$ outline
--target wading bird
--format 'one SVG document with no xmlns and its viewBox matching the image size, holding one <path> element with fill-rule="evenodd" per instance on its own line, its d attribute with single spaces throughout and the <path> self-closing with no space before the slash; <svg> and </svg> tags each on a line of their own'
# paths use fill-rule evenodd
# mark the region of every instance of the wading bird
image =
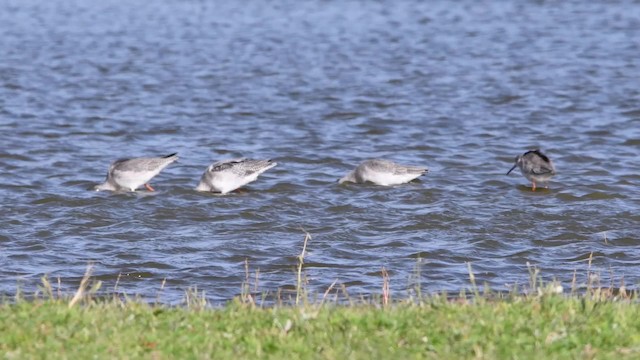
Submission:
<svg viewBox="0 0 640 360">
<path fill-rule="evenodd" d="M 363 183 L 370 182 L 379 185 L 388 186 L 406 183 L 419 177 L 428 172 L 428 167 L 401 165 L 388 160 L 380 159 L 371 159 L 363 162 L 345 176 L 337 181 L 341 184 L 345 182 Z"/>
<path fill-rule="evenodd" d="M 256 160 L 241 158 L 239 159 L 232 159 L 220 161 L 212 164 L 208 167 L 202 176 L 196 190 L 200 191 L 215 192 L 225 194 L 256 180 L 260 174 L 278 164 L 269 160 Z"/>
<path fill-rule="evenodd" d="M 519 167 L 523 176 L 532 182 L 532 191 L 535 191 L 536 187 L 536 182 L 545 184 L 545 188 L 548 188 L 548 180 L 557 173 L 551 160 L 538 149 L 528 151 L 521 155 L 516 156 L 514 166 L 505 174 L 508 175 L 517 167 Z"/>
<path fill-rule="evenodd" d="M 144 157 L 129 159 L 120 159 L 115 161 L 110 165 L 105 182 L 94 187 L 96 191 L 106 190 L 113 191 L 134 191 L 143 184 L 150 192 L 155 190 L 147 183 L 154 177 L 160 173 L 164 168 L 178 159 L 177 153 L 161 157 Z"/>
</svg>

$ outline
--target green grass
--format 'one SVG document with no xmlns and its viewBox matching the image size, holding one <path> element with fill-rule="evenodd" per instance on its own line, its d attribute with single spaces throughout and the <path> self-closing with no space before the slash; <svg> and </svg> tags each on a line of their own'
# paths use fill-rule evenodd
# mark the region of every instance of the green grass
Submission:
<svg viewBox="0 0 640 360">
<path fill-rule="evenodd" d="M 28 301 L 18 294 L 15 299 L 0 300 L 0 359 L 139 359 L 249 359 L 262 358 L 285 359 L 633 359 L 640 358 L 640 304 L 635 294 L 628 294 L 624 286 L 604 288 L 591 282 L 592 273 L 588 270 L 586 284 L 577 286 L 576 273 L 568 295 L 556 282 L 543 284 L 536 268 L 529 267 L 529 285 L 506 294 L 478 290 L 472 269 L 469 264 L 470 294 L 464 292 L 453 298 L 446 295 L 421 295 L 419 287 L 412 289 L 413 297 L 395 300 L 391 298 L 389 273 L 383 268 L 381 272 L 381 292 L 365 300 L 352 300 L 344 288 L 334 289 L 335 282 L 315 302 L 307 292 L 303 268 L 305 250 L 310 237 L 307 233 L 296 273 L 296 291 L 286 299 L 276 298 L 272 306 L 263 307 L 256 303 L 257 279 L 251 292 L 248 262 L 245 267 L 246 277 L 239 296 L 222 308 L 213 308 L 206 301 L 204 293 L 192 288 L 185 293 L 185 305 L 176 307 L 147 303 L 118 296 L 96 297 L 101 285 L 99 281 L 91 281 L 91 265 L 75 294 L 60 294 L 44 277 L 41 291 Z"/>
<path fill-rule="evenodd" d="M 368 304 L 344 306 L 333 304 L 260 308 L 237 300 L 220 309 L 193 307 L 169 307 L 115 299 L 107 300 L 84 300 L 80 304 L 69 306 L 69 299 L 41 299 L 0 304 L 0 354 L 9 359 L 49 358 L 197 358 L 349 358 L 358 359 L 381 358 L 430 358 L 447 359 L 470 358 L 504 359 L 561 358 L 640 358 L 640 307 L 635 300 L 605 300 L 548 294 L 534 297 L 517 296 L 499 299 L 449 300 L 443 297 L 433 297 L 420 302 L 403 302 L 387 306 Z"/>
</svg>

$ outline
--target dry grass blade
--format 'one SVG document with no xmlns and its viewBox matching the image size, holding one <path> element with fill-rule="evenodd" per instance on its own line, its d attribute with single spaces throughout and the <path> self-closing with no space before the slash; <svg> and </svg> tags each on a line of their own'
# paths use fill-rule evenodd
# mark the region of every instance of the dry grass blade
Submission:
<svg viewBox="0 0 640 360">
<path fill-rule="evenodd" d="M 75 294 L 69 303 L 67 307 L 71 308 L 84 297 L 94 266 L 90 263 L 87 268 L 78 288 Z"/>
<path fill-rule="evenodd" d="M 382 297 L 384 307 L 389 306 L 390 296 L 389 275 L 387 270 L 383 267 L 381 272 L 382 274 L 383 282 L 382 291 L 383 299 Z"/>
<path fill-rule="evenodd" d="M 470 262 L 467 262 L 467 266 L 469 275 L 470 283 L 471 283 L 473 292 L 477 300 L 480 296 L 479 295 L 479 291 L 476 282 L 475 275 L 473 272 L 472 267 Z"/>
<path fill-rule="evenodd" d="M 303 289 L 302 280 L 302 270 L 304 262 L 304 257 L 306 253 L 307 242 L 311 239 L 311 235 L 303 229 L 302 230 L 305 234 L 304 242 L 302 251 L 298 258 L 297 282 L 296 289 L 296 299 L 295 304 L 298 305 L 301 298 L 301 294 Z"/>
<path fill-rule="evenodd" d="M 334 287 L 338 280 L 339 279 L 335 279 L 328 289 L 325 292 L 320 303 L 319 308 L 321 309 L 329 293 Z"/>
<path fill-rule="evenodd" d="M 160 288 L 156 294 L 156 297 L 155 304 L 158 305 L 160 304 L 160 300 L 161 294 L 165 287 L 167 279 L 164 277 Z"/>
<path fill-rule="evenodd" d="M 245 278 L 242 284 L 241 293 L 241 301 L 246 304 L 251 304 L 249 305 L 255 306 L 255 302 L 254 298 L 251 293 L 250 278 L 250 272 L 248 258 L 245 258 L 244 267 L 245 265 Z"/>
<path fill-rule="evenodd" d="M 41 277 L 41 280 L 44 294 L 51 300 L 55 299 L 52 286 L 48 279 L 46 275 Z"/>
</svg>

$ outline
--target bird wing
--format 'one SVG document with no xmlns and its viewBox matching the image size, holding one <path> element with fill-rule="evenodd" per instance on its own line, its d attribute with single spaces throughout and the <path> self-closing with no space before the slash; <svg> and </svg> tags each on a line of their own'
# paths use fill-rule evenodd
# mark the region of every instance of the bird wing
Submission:
<svg viewBox="0 0 640 360">
<path fill-rule="evenodd" d="M 396 164 L 390 161 L 381 159 L 371 159 L 373 160 L 368 160 L 363 163 L 361 167 L 367 168 L 372 171 L 384 173 L 395 173 Z"/>
<path fill-rule="evenodd" d="M 394 174 L 398 175 L 411 174 L 422 174 L 428 171 L 429 170 L 425 167 L 411 166 L 398 165 L 394 170 Z"/>
<path fill-rule="evenodd" d="M 536 165 L 538 166 L 534 166 L 531 170 L 533 174 L 537 175 L 554 174 L 555 172 L 555 170 L 551 167 L 544 165 Z"/>
<path fill-rule="evenodd" d="M 228 170 L 246 161 L 246 158 L 238 158 L 236 159 L 230 159 L 219 161 L 213 164 L 209 167 L 209 171 L 212 172 L 219 172 Z"/>
<path fill-rule="evenodd" d="M 264 160 L 257 160 L 247 159 L 238 165 L 238 170 L 242 170 L 243 174 L 250 175 L 257 172 L 261 172 L 265 170 L 274 164 L 270 159 Z"/>
<path fill-rule="evenodd" d="M 163 168 L 175 160 L 171 159 L 167 157 L 157 157 L 153 158 L 147 157 L 142 158 L 124 159 L 120 159 L 113 162 L 110 168 L 111 171 L 126 172 L 152 171 Z"/>
</svg>

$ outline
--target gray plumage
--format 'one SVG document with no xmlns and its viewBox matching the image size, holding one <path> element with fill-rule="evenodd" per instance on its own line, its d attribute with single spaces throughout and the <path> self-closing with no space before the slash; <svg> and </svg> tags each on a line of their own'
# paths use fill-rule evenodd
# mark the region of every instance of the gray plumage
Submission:
<svg viewBox="0 0 640 360">
<path fill-rule="evenodd" d="M 555 167 L 550 158 L 549 158 L 538 149 L 528 151 L 521 155 L 516 156 L 514 166 L 507 172 L 507 176 L 518 166 L 523 176 L 532 182 L 532 190 L 535 191 L 536 187 L 536 182 L 545 183 L 545 187 L 548 187 L 548 182 L 556 173 Z"/>
<path fill-rule="evenodd" d="M 256 180 L 260 174 L 277 165 L 273 160 L 257 160 L 241 158 L 239 159 L 230 159 L 217 162 L 209 166 L 203 174 L 196 190 L 200 191 L 215 192 L 225 194 Z"/>
<path fill-rule="evenodd" d="M 148 182 L 154 177 L 160 173 L 164 168 L 178 159 L 177 153 L 161 157 L 145 157 L 129 159 L 120 159 L 115 161 L 110 165 L 105 182 L 94 187 L 96 191 L 104 190 L 115 191 L 134 191 L 144 184 L 149 190 L 153 191 Z"/>
<path fill-rule="evenodd" d="M 371 159 L 363 162 L 345 176 L 339 180 L 339 183 L 349 182 L 360 183 L 370 182 L 379 185 L 390 186 L 405 183 L 415 179 L 428 172 L 428 167 L 412 166 L 398 164 L 388 160 L 380 159 Z"/>
</svg>

